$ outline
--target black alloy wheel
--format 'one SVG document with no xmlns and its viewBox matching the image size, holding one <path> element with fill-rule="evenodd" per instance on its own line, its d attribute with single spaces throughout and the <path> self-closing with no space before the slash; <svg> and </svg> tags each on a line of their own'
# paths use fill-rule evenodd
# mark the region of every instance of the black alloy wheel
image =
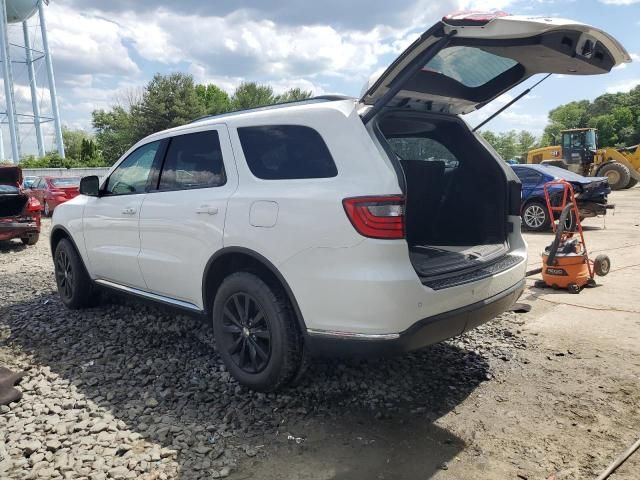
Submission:
<svg viewBox="0 0 640 480">
<path fill-rule="evenodd" d="M 233 295 L 225 302 L 223 313 L 223 330 L 225 338 L 223 343 L 226 347 L 229 355 L 235 364 L 246 373 L 255 374 L 265 370 L 271 356 L 271 331 L 269 321 L 258 301 L 251 295 L 242 291 Z"/>
<path fill-rule="evenodd" d="M 238 271 L 228 275 L 216 291 L 212 311 L 213 328 L 217 350 L 229 372 L 240 384 L 255 390 L 265 392 L 274 391 L 291 383 L 301 371 L 303 365 L 304 351 L 303 341 L 297 319 L 281 286 L 274 282 L 268 283 L 254 272 Z"/>
<path fill-rule="evenodd" d="M 73 309 L 78 309 L 96 305 L 100 300 L 99 292 L 95 290 L 93 283 L 84 265 L 80 256 L 70 240 L 66 239 L 62 239 L 55 248 L 54 259 L 55 278 L 61 300 L 66 307 Z"/>
<path fill-rule="evenodd" d="M 65 304 L 71 301 L 73 297 L 74 287 L 74 273 L 72 264 L 68 252 L 64 249 L 58 249 L 55 261 L 55 272 L 59 293 L 62 299 Z"/>
</svg>

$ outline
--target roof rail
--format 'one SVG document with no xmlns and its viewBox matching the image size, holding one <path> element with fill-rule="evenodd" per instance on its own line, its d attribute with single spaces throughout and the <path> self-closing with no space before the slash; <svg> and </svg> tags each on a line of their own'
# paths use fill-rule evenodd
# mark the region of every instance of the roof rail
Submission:
<svg viewBox="0 0 640 480">
<path fill-rule="evenodd" d="M 315 103 L 354 99 L 353 97 L 338 95 L 322 95 L 305 99 L 288 101 L 274 104 L 244 109 L 236 110 L 219 114 L 211 115 L 206 115 L 193 120 L 189 124 L 195 123 L 206 120 L 217 118 L 222 118 L 236 115 L 248 112 L 252 112 L 276 109 L 294 105 L 302 105 Z"/>
</svg>

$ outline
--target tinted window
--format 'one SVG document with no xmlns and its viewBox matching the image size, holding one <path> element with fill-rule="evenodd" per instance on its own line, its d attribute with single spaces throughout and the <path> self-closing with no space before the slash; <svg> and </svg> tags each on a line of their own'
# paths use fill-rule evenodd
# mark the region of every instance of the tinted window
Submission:
<svg viewBox="0 0 640 480">
<path fill-rule="evenodd" d="M 246 161 L 251 171 L 256 177 L 269 180 L 286 179 L 302 179 L 335 177 L 337 173 L 337 168 L 323 139 L 317 131 L 309 127 L 289 125 L 279 126 L 246 127 L 237 129 Z"/>
<path fill-rule="evenodd" d="M 458 166 L 459 162 L 455 156 L 443 145 L 439 141 L 424 137 L 397 137 L 387 139 L 389 144 L 394 152 L 400 159 L 405 160 L 439 161 L 444 162 L 445 168 L 454 168 Z"/>
<path fill-rule="evenodd" d="M 217 131 L 207 131 L 177 136 L 172 138 L 169 145 L 160 179 L 160 189 L 180 189 L 213 187 L 223 185 L 226 181 L 221 148 Z"/>
<path fill-rule="evenodd" d="M 502 57 L 477 48 L 464 46 L 452 46 L 442 50 L 431 60 L 425 65 L 424 70 L 433 71 L 454 79 L 468 87 L 480 87 L 516 65 L 516 61 L 510 58 Z"/>
<path fill-rule="evenodd" d="M 118 195 L 123 194 L 144 193 L 146 189 L 148 179 L 160 142 L 153 142 L 142 146 L 129 155 L 126 159 L 121 162 L 108 179 L 104 192 L 108 194 Z"/>
</svg>

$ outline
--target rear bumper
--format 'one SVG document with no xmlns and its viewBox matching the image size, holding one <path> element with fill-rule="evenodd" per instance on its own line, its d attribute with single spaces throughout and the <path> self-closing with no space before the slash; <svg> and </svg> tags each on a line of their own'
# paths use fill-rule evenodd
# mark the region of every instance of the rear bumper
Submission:
<svg viewBox="0 0 640 480">
<path fill-rule="evenodd" d="M 512 287 L 494 296 L 467 306 L 420 320 L 403 332 L 396 334 L 387 334 L 369 335 L 308 331 L 305 340 L 305 345 L 312 356 L 346 357 L 392 355 L 415 350 L 454 337 L 472 329 L 494 318 L 505 311 L 514 304 L 523 292 L 525 284 L 524 279 Z"/>
<path fill-rule="evenodd" d="M 36 221 L 30 222 L 25 222 L 11 221 L 9 222 L 0 220 L 0 241 L 4 240 L 8 240 L 16 238 L 20 238 L 39 233 L 40 229 L 40 225 Z"/>
</svg>

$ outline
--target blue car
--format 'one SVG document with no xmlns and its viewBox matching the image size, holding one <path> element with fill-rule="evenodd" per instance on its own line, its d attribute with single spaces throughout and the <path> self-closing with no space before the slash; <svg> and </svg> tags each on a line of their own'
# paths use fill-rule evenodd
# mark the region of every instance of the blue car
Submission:
<svg viewBox="0 0 640 480">
<path fill-rule="evenodd" d="M 551 220 L 545 199 L 544 188 L 545 183 L 556 180 L 564 179 L 573 186 L 580 214 L 581 219 L 603 215 L 614 206 L 608 203 L 608 195 L 611 191 L 607 177 L 586 177 L 555 166 L 541 164 L 539 165 L 513 165 L 512 167 L 522 184 L 522 206 L 521 213 L 523 226 L 527 229 L 533 231 L 545 231 L 551 228 Z M 551 197 L 553 205 L 559 205 L 561 201 L 562 186 L 554 186 L 551 190 Z M 576 220 L 571 218 L 571 224 L 566 227 L 573 229 Z M 555 214 L 554 221 L 558 218 L 559 214 Z"/>
</svg>

